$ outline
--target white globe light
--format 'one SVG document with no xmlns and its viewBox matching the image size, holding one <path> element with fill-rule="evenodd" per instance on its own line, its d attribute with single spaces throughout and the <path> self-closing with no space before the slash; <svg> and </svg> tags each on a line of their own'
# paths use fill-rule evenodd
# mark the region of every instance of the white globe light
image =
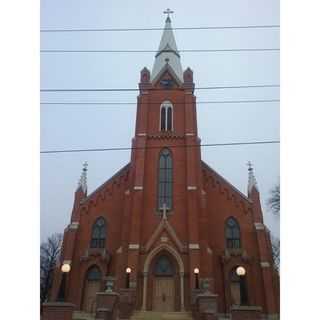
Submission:
<svg viewBox="0 0 320 320">
<path fill-rule="evenodd" d="M 129 267 L 126 268 L 126 273 L 131 273 L 131 268 Z"/>
<path fill-rule="evenodd" d="M 71 268 L 70 264 L 66 263 L 64 263 L 61 268 L 61 270 L 63 273 L 67 273 L 70 272 Z"/>
<path fill-rule="evenodd" d="M 199 274 L 199 268 L 195 268 L 194 270 L 194 274 Z"/>
<path fill-rule="evenodd" d="M 238 266 L 236 270 L 236 274 L 239 276 L 244 276 L 246 273 L 246 271 L 244 267 L 240 266 Z"/>
</svg>

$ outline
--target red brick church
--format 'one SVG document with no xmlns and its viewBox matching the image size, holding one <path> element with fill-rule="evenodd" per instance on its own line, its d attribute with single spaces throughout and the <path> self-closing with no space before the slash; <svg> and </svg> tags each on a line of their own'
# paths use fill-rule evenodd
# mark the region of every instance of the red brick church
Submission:
<svg viewBox="0 0 320 320">
<path fill-rule="evenodd" d="M 137 102 L 136 124 L 130 162 L 94 191 L 88 195 L 86 183 L 87 167 L 85 166 L 75 195 L 70 224 L 65 228 L 60 265 L 56 268 L 51 297 L 51 301 L 62 301 L 72 303 L 77 311 L 98 314 L 99 295 L 105 292 L 121 295 L 126 289 L 130 294 L 132 311 L 188 312 L 196 318 L 204 309 L 203 305 L 209 305 L 214 319 L 250 319 L 274 319 L 279 312 L 279 288 L 273 265 L 270 237 L 264 223 L 258 189 L 251 166 L 249 170 L 248 195 L 243 194 L 202 160 L 197 124 L 196 97 L 194 93 L 193 71 L 189 68 L 183 69 L 168 14 L 158 51 L 155 56 L 152 72 L 144 67 L 141 72 Z M 116 319 L 126 307 L 120 297 Z M 201 304 L 201 297 L 205 296 L 207 302 Z"/>
</svg>

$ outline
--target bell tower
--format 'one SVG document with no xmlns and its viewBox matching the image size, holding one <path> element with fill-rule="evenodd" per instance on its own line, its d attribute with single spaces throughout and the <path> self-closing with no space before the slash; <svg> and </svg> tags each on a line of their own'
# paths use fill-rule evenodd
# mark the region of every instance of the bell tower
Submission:
<svg viewBox="0 0 320 320">
<path fill-rule="evenodd" d="M 155 57 L 152 73 L 146 67 L 142 69 L 140 76 L 139 93 L 137 100 L 137 109 L 135 135 L 132 141 L 133 150 L 131 156 L 132 171 L 131 218 L 128 237 L 128 265 L 134 270 L 139 270 L 139 250 L 143 248 L 161 220 L 163 207 L 165 208 L 167 219 L 176 232 L 181 241 L 185 244 L 188 263 L 186 267 L 189 274 L 193 274 L 194 268 L 201 268 L 201 257 L 207 255 L 206 245 L 201 244 L 200 233 L 204 236 L 204 231 L 200 225 L 202 210 L 202 190 L 200 140 L 198 136 L 196 110 L 196 99 L 194 92 L 193 71 L 189 68 L 183 71 L 169 15 L 171 11 L 167 10 L 165 24 L 159 47 Z M 165 153 L 171 159 L 166 162 L 172 164 L 171 171 L 165 168 L 171 174 L 170 178 L 166 177 L 163 183 L 161 158 L 165 158 Z M 194 287 L 193 279 L 190 279 L 190 289 Z M 133 271 L 132 278 L 136 276 Z"/>
</svg>

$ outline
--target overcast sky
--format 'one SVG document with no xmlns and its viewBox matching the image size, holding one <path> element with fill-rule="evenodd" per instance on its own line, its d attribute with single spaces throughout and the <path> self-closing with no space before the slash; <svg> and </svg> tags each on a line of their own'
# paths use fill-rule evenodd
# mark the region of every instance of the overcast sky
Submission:
<svg viewBox="0 0 320 320">
<path fill-rule="evenodd" d="M 137 0 L 133 1 L 69 0 L 41 0 L 41 29 L 82 28 L 138 28 L 163 27 L 165 18 L 163 11 L 168 7 L 173 10 L 172 27 L 279 25 L 279 0 L 250 0 L 164 1 Z M 41 105 L 41 150 L 60 149 L 113 147 L 129 147 L 134 133 L 136 107 L 132 105 L 124 106 L 99 106 Z M 112 151 L 112 152 L 60 154 L 41 155 L 41 240 L 56 232 L 62 232 L 70 219 L 74 192 L 77 186 L 83 162 L 88 161 L 88 183 L 89 193 L 99 186 L 130 160 L 130 151 Z M 140 70 L 145 66 L 152 70 L 154 53 L 41 53 L 41 88 L 136 88 L 139 81 Z M 267 140 L 279 140 L 279 103 L 215 104 L 199 104 L 197 108 L 199 136 L 204 144 L 209 143 Z M 189 66 L 194 72 L 195 86 L 227 86 L 269 84 L 279 84 L 279 51 L 263 52 L 181 53 L 181 60 L 184 70 Z M 246 195 L 248 177 L 246 164 L 249 159 L 253 164 L 264 209 L 265 221 L 275 235 L 279 235 L 279 220 L 267 211 L 265 204 L 271 188 L 279 181 L 279 145 L 257 145 L 250 146 L 202 148 L 202 159 Z M 100 49 L 157 50 L 162 31 L 141 31 L 137 32 L 107 32 L 41 33 L 41 49 Z M 266 29 L 182 30 L 174 30 L 178 49 L 279 48 L 279 28 Z M 74 93 L 43 93 L 40 99 L 44 102 L 136 102 L 137 92 L 80 92 Z M 197 101 L 220 100 L 279 99 L 279 88 L 203 90 L 196 92 Z"/>
</svg>

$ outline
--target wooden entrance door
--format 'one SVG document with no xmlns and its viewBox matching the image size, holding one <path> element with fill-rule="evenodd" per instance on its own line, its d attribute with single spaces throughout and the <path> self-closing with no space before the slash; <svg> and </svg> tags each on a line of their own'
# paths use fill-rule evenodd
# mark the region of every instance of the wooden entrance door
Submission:
<svg viewBox="0 0 320 320">
<path fill-rule="evenodd" d="M 96 308 L 96 293 L 100 291 L 101 285 L 101 274 L 100 270 L 97 266 L 93 266 L 88 270 L 85 282 L 85 285 L 83 295 L 82 310 L 83 310 L 89 313 L 94 313 Z"/>
<path fill-rule="evenodd" d="M 172 277 L 156 277 L 154 282 L 153 301 L 153 310 L 156 311 L 163 311 L 161 312 L 170 311 L 174 311 L 174 296 L 175 298 L 174 289 L 174 278 Z"/>
<path fill-rule="evenodd" d="M 100 291 L 100 281 L 88 281 L 87 279 L 84 297 L 83 306 L 84 311 L 88 312 L 89 313 L 94 313 L 96 308 L 96 293 Z"/>
</svg>

